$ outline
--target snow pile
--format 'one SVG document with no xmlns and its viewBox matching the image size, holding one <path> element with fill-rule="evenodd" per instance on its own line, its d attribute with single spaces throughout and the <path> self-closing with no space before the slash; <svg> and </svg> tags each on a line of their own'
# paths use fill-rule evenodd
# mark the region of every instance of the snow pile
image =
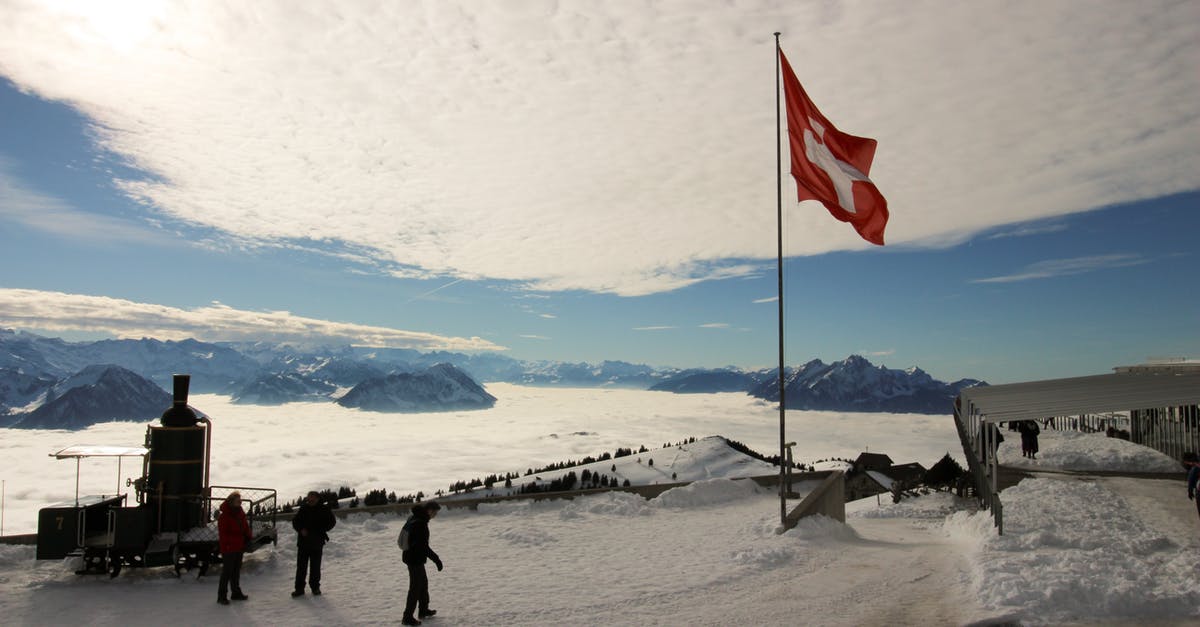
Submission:
<svg viewBox="0 0 1200 627">
<path fill-rule="evenodd" d="M 1193 538 L 1169 538 L 1153 527 L 1121 495 L 1096 482 L 1030 478 L 1003 492 L 1004 535 L 996 535 L 989 512 L 953 514 L 945 524 L 950 534 L 966 540 L 973 548 L 974 582 L 981 604 L 989 609 L 1012 612 L 1027 621 L 1055 623 L 1086 620 L 1177 618 L 1183 616 L 1200 616 L 1200 581 Z"/>
<path fill-rule="evenodd" d="M 573 500 L 562 508 L 561 516 L 565 519 L 572 518 L 582 518 L 587 515 L 610 516 L 618 516 L 625 517 L 651 514 L 650 504 L 643 498 L 635 494 L 623 492 L 609 492 L 592 497 Z"/>
<path fill-rule="evenodd" d="M 1018 434 L 1004 431 L 1006 439 L 998 449 L 998 460 L 1003 465 L 1030 469 L 1047 468 L 1076 471 L 1112 471 L 1166 473 L 1181 473 L 1181 465 L 1168 456 L 1155 450 L 1123 439 L 1107 437 L 1104 433 L 1085 433 L 1074 431 L 1043 430 L 1038 438 L 1039 450 L 1036 459 L 1024 458 L 1021 454 L 1021 442 Z"/>
<path fill-rule="evenodd" d="M 747 480 L 739 481 L 734 481 L 727 479 L 709 479 L 666 491 L 651 502 L 660 506 L 671 508 L 684 508 L 725 503 L 744 498 L 759 491 L 758 486 L 752 481 Z"/>
<path fill-rule="evenodd" d="M 881 495 L 880 501 L 887 501 L 886 506 L 874 507 L 876 499 L 870 498 L 858 501 L 869 505 L 855 508 L 848 505 L 847 515 L 851 517 L 870 518 L 940 519 L 964 510 L 974 510 L 977 502 L 971 498 L 958 498 L 948 492 L 935 492 L 916 498 L 905 497 L 898 503 L 892 503 L 890 494 Z"/>
</svg>

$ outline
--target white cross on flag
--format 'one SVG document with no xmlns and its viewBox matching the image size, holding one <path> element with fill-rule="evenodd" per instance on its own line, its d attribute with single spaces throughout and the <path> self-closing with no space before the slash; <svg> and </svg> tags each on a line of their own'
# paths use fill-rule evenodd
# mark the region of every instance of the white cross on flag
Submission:
<svg viewBox="0 0 1200 627">
<path fill-rule="evenodd" d="M 868 177 L 876 146 L 875 139 L 854 136 L 841 132 L 820 113 L 802 88 L 784 54 L 780 51 L 791 161 L 791 172 L 797 183 L 799 200 L 816 200 L 822 203 L 836 219 L 850 223 L 862 238 L 875 244 L 884 245 L 884 230 L 889 216 L 886 200 Z"/>
</svg>

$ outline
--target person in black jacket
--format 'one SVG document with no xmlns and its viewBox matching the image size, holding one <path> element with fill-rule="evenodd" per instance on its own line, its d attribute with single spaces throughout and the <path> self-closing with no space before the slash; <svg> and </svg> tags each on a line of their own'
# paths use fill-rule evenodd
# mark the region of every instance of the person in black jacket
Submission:
<svg viewBox="0 0 1200 627">
<path fill-rule="evenodd" d="M 436 610 L 429 608 L 428 580 L 425 565 L 427 559 L 434 563 L 438 571 L 443 570 L 443 564 L 439 556 L 429 546 L 429 521 L 437 515 L 441 507 L 436 501 L 422 503 L 412 506 L 412 514 L 405 523 L 398 539 L 398 543 L 402 551 L 402 561 L 406 564 L 409 574 L 409 586 L 405 608 L 402 620 L 402 625 L 421 625 L 419 618 L 426 618 L 436 614 Z"/>
<path fill-rule="evenodd" d="M 323 547 L 328 539 L 328 533 L 336 524 L 336 520 L 329 506 L 322 502 L 318 492 L 310 491 L 292 519 L 292 525 L 297 534 L 297 564 L 293 597 L 303 596 L 306 574 L 313 595 L 320 595 L 321 567 Z"/>
<path fill-rule="evenodd" d="M 1038 451 L 1038 436 L 1040 432 L 1040 428 L 1036 420 L 1023 420 L 1018 425 L 1018 430 L 1021 434 L 1022 446 L 1022 453 L 1024 457 L 1035 459 Z"/>
</svg>

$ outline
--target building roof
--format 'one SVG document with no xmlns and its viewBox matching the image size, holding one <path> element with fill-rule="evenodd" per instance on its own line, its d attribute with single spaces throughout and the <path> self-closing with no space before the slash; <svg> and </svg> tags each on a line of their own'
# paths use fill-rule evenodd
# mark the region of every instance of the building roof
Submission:
<svg viewBox="0 0 1200 627">
<path fill-rule="evenodd" d="M 1123 371 L 1112 374 L 968 388 L 960 393 L 963 409 L 970 408 L 989 422 L 996 422 L 1093 413 L 1126 411 L 1140 409 L 1200 405 L 1200 372 L 1181 370 L 1168 371 Z"/>
<path fill-rule="evenodd" d="M 913 462 L 911 463 L 894 465 L 887 470 L 887 474 L 893 478 L 905 480 L 906 482 L 919 480 L 927 471 L 921 464 Z"/>
<path fill-rule="evenodd" d="M 894 463 L 889 456 L 879 453 L 862 452 L 855 460 L 855 465 L 865 468 L 888 468 Z"/>
<path fill-rule="evenodd" d="M 867 471 L 866 475 L 876 483 L 886 490 L 891 490 L 894 482 L 892 478 L 878 471 Z"/>
</svg>

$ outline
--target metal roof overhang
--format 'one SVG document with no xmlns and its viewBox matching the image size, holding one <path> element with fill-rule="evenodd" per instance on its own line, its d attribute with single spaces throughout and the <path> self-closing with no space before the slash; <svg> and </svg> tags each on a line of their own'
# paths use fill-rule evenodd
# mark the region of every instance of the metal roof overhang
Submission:
<svg viewBox="0 0 1200 627">
<path fill-rule="evenodd" d="M 50 454 L 50 456 L 60 459 L 95 457 L 121 457 L 144 456 L 150 451 L 144 447 L 88 445 L 75 445 Z"/>
<path fill-rule="evenodd" d="M 1171 374 L 1125 372 L 1121 373 L 970 388 L 960 394 L 965 409 L 981 415 L 987 422 L 1004 422 L 1012 420 L 1037 419 L 1046 417 L 1194 405 L 1200 405 L 1200 373 Z"/>
</svg>

